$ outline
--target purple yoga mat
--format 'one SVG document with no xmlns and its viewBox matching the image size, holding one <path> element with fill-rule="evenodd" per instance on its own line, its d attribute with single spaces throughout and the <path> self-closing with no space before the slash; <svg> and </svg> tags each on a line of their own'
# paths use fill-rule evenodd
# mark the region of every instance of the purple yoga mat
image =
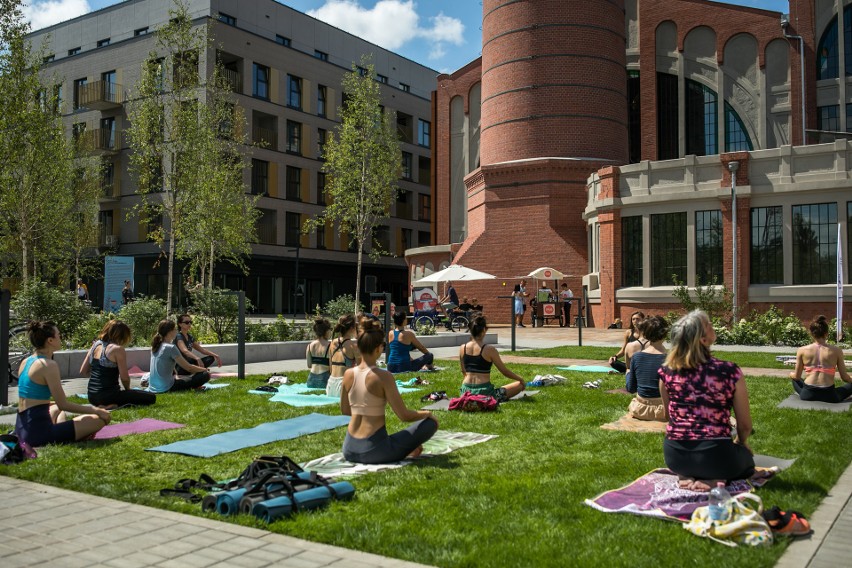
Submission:
<svg viewBox="0 0 852 568">
<path fill-rule="evenodd" d="M 148 418 L 125 423 L 108 424 L 94 435 L 94 440 L 108 439 L 127 435 L 144 433 L 155 431 L 182 428 L 186 425 L 162 421 Z"/>
<path fill-rule="evenodd" d="M 708 494 L 678 488 L 678 477 L 668 469 L 657 469 L 641 477 L 626 487 L 605 492 L 593 499 L 585 500 L 586 504 L 600 511 L 611 513 L 626 513 L 680 521 L 689 520 L 695 509 L 708 504 Z M 751 483 L 743 479 L 729 483 L 727 489 L 732 496 L 752 490 Z"/>
</svg>

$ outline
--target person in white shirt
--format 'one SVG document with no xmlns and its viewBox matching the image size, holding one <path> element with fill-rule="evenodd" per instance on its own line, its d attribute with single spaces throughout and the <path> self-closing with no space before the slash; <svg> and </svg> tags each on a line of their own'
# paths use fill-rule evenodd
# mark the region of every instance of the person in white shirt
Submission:
<svg viewBox="0 0 852 568">
<path fill-rule="evenodd" d="M 571 321 L 571 308 L 573 296 L 573 293 L 566 283 L 562 283 L 559 295 L 561 300 L 563 303 L 563 307 L 562 307 L 564 315 L 565 326 L 570 327 Z"/>
</svg>

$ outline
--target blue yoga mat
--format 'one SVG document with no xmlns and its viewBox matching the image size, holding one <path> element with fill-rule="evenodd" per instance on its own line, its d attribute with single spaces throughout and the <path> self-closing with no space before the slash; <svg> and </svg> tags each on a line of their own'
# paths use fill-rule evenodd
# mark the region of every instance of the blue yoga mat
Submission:
<svg viewBox="0 0 852 568">
<path fill-rule="evenodd" d="M 607 366 L 587 365 L 572 365 L 567 367 L 561 366 L 557 366 L 556 369 L 561 370 L 584 372 L 609 373 L 612 374 L 617 373 L 613 368 Z"/>
<path fill-rule="evenodd" d="M 287 384 L 276 386 L 278 393 L 295 394 L 301 394 L 307 392 L 315 391 L 318 389 L 311 389 L 302 383 L 297 383 L 293 384 Z M 249 393 L 254 394 L 261 394 L 265 395 L 276 394 L 276 393 L 254 390 L 250 390 Z"/>
<path fill-rule="evenodd" d="M 349 416 L 332 416 L 313 413 L 295 418 L 262 424 L 252 428 L 236 430 L 212 435 L 205 438 L 179 441 L 174 443 L 147 449 L 147 451 L 156 451 L 170 453 L 176 453 L 199 457 L 211 457 L 245 448 L 257 446 L 277 441 L 286 440 L 335 428 L 349 424 Z"/>
<path fill-rule="evenodd" d="M 230 386 L 230 383 L 206 383 L 204 386 L 204 390 L 209 390 L 222 388 Z"/>
<path fill-rule="evenodd" d="M 282 402 L 295 407 L 306 407 L 332 405 L 340 403 L 340 397 L 328 396 L 323 394 L 319 395 L 302 394 L 280 393 L 280 392 L 269 399 L 271 402 Z"/>
</svg>

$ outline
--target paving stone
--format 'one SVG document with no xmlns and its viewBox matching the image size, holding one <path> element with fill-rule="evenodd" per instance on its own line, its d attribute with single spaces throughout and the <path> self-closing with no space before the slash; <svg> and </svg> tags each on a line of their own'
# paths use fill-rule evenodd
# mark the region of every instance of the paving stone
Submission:
<svg viewBox="0 0 852 568">
<path fill-rule="evenodd" d="M 104 565 L 116 568 L 138 567 L 155 565 L 168 559 L 169 558 L 147 551 L 140 551 L 129 555 L 112 559 L 106 562 Z"/>
<path fill-rule="evenodd" d="M 156 565 L 165 568 L 205 568 L 219 562 L 219 561 L 193 553 L 187 554 L 163 562 Z"/>
<path fill-rule="evenodd" d="M 293 559 L 297 559 L 309 562 L 313 562 L 319 565 L 327 565 L 338 561 L 341 557 L 341 555 L 333 555 L 310 549 L 292 557 Z"/>
</svg>

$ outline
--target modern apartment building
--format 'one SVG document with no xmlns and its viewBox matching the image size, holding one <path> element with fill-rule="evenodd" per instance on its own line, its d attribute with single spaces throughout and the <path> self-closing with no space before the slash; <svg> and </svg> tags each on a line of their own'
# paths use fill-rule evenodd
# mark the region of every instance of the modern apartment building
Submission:
<svg viewBox="0 0 852 568">
<path fill-rule="evenodd" d="M 372 54 L 385 108 L 396 112 L 403 153 L 403 178 L 399 183 L 401 192 L 388 220 L 374 236 L 389 253 L 375 263 L 365 260 L 361 290 L 389 291 L 399 303 L 407 297 L 407 276 L 403 254 L 407 248 L 431 244 L 431 97 L 437 72 L 272 0 L 189 0 L 189 11 L 195 26 L 213 22 L 214 45 L 199 57 L 200 74 L 208 74 L 217 58 L 226 69 L 236 103 L 244 109 L 252 139 L 263 146 L 250 148 L 252 168 L 245 173 L 245 191 L 259 196 L 258 243 L 253 246 L 248 275 L 224 263 L 215 270 L 216 285 L 244 291 L 260 313 L 302 312 L 344 293 L 355 293 L 355 256 L 345 236 L 333 226 L 306 236 L 299 233 L 303 221 L 321 211 L 325 203 L 325 176 L 322 172 L 321 148 L 339 122 L 338 111 L 342 101 L 341 78 L 363 54 Z M 135 257 L 135 292 L 165 297 L 166 268 L 157 245 L 146 238 L 148 232 L 130 212 L 139 199 L 128 166 L 127 140 L 123 134 L 128 126 L 128 104 L 145 58 L 156 47 L 152 33 L 168 22 L 173 0 L 129 0 L 30 34 L 34 46 L 46 45 L 45 73 L 61 83 L 62 112 L 70 135 L 86 137 L 89 146 L 104 159 L 103 195 L 101 199 L 99 252 Z M 101 285 L 93 281 L 89 286 L 96 302 Z M 295 295 L 298 283 L 305 296 Z"/>
</svg>

